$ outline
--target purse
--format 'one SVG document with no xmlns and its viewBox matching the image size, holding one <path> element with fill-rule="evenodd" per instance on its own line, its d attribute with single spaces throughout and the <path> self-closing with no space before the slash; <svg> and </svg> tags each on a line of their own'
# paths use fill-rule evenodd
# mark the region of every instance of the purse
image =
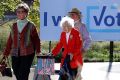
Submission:
<svg viewBox="0 0 120 80">
<path fill-rule="evenodd" d="M 12 77 L 12 73 L 11 68 L 7 67 L 1 72 L 3 77 L 4 76 Z"/>
<path fill-rule="evenodd" d="M 4 76 L 12 77 L 12 72 L 11 68 L 7 66 L 7 62 L 8 58 L 7 57 L 7 61 L 5 57 L 3 57 L 0 62 L 0 71 L 3 77 Z M 9 65 L 9 60 L 8 63 Z"/>
</svg>

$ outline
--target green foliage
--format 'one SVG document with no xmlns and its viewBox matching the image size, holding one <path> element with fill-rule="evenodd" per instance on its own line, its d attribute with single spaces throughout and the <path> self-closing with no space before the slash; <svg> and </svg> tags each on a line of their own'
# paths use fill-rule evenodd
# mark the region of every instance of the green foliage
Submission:
<svg viewBox="0 0 120 80">
<path fill-rule="evenodd" d="M 4 51 L 3 50 L 5 47 L 8 36 L 10 31 L 10 27 L 9 27 L 12 23 L 14 21 L 8 22 L 6 22 L 8 23 L 1 26 L 0 27 L 0 51 Z"/>
<path fill-rule="evenodd" d="M 21 0 L 1 0 L 0 3 L 0 18 L 2 18 L 3 17 L 5 12 L 8 11 L 14 11 L 18 3 L 20 3 Z"/>
<path fill-rule="evenodd" d="M 30 7 L 30 10 L 28 18 L 32 21 L 34 22 L 37 27 L 38 31 L 40 27 L 40 15 L 39 8 L 40 4 L 39 0 L 34 0 L 34 1 Z M 22 1 L 20 0 L 1 0 L 0 3 L 0 9 L 1 7 L 0 12 L 0 18 L 2 19 L 4 17 L 4 13 L 7 11 L 13 11 L 14 13 L 16 6 Z"/>
<path fill-rule="evenodd" d="M 84 59 L 86 62 L 94 62 L 92 61 L 99 62 L 97 61 L 102 62 L 109 61 L 110 52 L 109 54 L 109 52 L 110 48 L 109 50 L 110 44 L 110 42 L 94 42 L 89 50 L 85 56 Z M 113 61 L 120 61 L 120 45 L 119 47 L 120 42 L 114 42 L 114 48 L 113 57 Z"/>
<path fill-rule="evenodd" d="M 34 0 L 33 5 L 30 6 L 30 10 L 28 18 L 32 21 L 34 22 L 37 27 L 38 31 L 40 27 L 40 14 L 39 10 L 40 4 L 39 0 Z"/>
<path fill-rule="evenodd" d="M 109 59 L 109 49 L 110 43 L 108 42 L 96 42 L 92 43 L 92 44 L 90 48 L 86 54 L 85 53 L 84 60 L 86 62 L 106 62 L 107 61 L 108 63 Z M 118 46 L 119 42 L 115 42 L 114 47 L 114 48 L 118 48 L 118 49 L 117 53 L 115 49 L 114 52 L 113 57 L 113 61 L 120 61 L 120 52 L 119 54 L 120 49 L 119 44 Z M 43 42 L 42 43 L 42 53 L 44 49 L 44 53 L 46 50 L 48 52 L 49 45 L 48 47 L 49 43 L 50 42 L 45 41 Z M 61 53 L 63 52 L 59 51 L 61 52 L 57 55 L 59 56 L 55 56 L 57 57 L 55 58 L 57 62 L 58 61 L 61 59 Z M 52 48 L 55 47 L 55 46 L 57 42 L 52 42 Z"/>
</svg>

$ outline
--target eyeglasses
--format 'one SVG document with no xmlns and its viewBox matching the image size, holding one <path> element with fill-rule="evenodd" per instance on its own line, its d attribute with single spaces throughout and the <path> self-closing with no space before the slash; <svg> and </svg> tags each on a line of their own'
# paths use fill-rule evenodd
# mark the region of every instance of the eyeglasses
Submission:
<svg viewBox="0 0 120 80">
<path fill-rule="evenodd" d="M 19 10 L 21 11 L 16 11 L 16 13 L 21 14 L 21 13 L 25 13 L 25 11 L 23 10 Z"/>
</svg>

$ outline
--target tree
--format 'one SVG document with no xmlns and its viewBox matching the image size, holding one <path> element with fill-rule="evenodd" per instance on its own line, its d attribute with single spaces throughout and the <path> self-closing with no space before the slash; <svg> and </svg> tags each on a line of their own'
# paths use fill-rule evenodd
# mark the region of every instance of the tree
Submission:
<svg viewBox="0 0 120 80">
<path fill-rule="evenodd" d="M 30 10 L 28 18 L 36 24 L 38 31 L 40 27 L 40 14 L 39 7 L 40 9 L 40 4 L 39 0 L 34 0 L 32 5 L 30 6 Z"/>
<path fill-rule="evenodd" d="M 2 18 L 3 17 L 5 12 L 8 11 L 14 11 L 18 3 L 20 3 L 21 0 L 0 0 L 0 18 Z"/>
<path fill-rule="evenodd" d="M 40 3 L 39 0 L 32 0 L 33 2 L 31 6 L 30 4 L 30 10 L 28 18 L 36 24 L 38 30 L 39 30 L 40 22 L 40 16 L 38 15 L 40 15 L 39 11 L 39 7 Z M 13 13 L 17 5 L 21 2 L 23 1 L 19 0 L 0 0 L 0 9 L 1 7 L 0 12 L 0 18 L 4 17 L 4 13 L 7 11 L 13 11 Z"/>
</svg>

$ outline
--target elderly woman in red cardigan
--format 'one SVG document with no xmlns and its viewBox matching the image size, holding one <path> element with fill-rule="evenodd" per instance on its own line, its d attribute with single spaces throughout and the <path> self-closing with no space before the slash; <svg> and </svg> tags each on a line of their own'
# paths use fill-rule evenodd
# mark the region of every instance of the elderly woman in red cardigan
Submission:
<svg viewBox="0 0 120 80">
<path fill-rule="evenodd" d="M 62 49 L 60 48 L 64 48 L 64 50 L 62 54 L 61 64 L 61 68 L 60 72 L 63 74 L 60 74 L 59 80 L 74 80 L 77 74 L 78 67 L 83 65 L 82 56 L 81 50 L 82 46 L 82 40 L 79 32 L 73 28 L 74 26 L 74 20 L 71 18 L 67 16 L 65 17 L 63 17 L 60 23 L 60 25 L 63 31 L 61 33 L 60 39 L 56 46 L 52 51 L 53 56 L 56 56 L 59 52 Z M 66 78 L 64 78 L 65 75 L 69 76 Z M 66 74 L 70 73 L 69 74 L 69 75 Z M 65 74 L 63 73 L 66 72 Z M 64 72 L 61 72 L 62 71 Z"/>
<path fill-rule="evenodd" d="M 19 3 L 16 9 L 16 12 L 18 20 L 14 23 L 13 22 L 13 26 L 11 28 L 10 36 L 9 36 L 6 47 L 4 51 L 4 55 L 5 57 L 9 56 L 10 53 L 12 57 L 12 67 L 17 80 L 28 80 L 28 75 L 29 77 L 30 68 L 35 54 L 35 50 L 38 55 L 40 52 L 40 39 L 39 39 L 35 25 L 34 26 L 33 22 L 32 22 L 27 19 L 28 11 L 29 13 L 29 8 L 27 4 L 25 3 L 21 3 L 20 5 Z"/>
</svg>

